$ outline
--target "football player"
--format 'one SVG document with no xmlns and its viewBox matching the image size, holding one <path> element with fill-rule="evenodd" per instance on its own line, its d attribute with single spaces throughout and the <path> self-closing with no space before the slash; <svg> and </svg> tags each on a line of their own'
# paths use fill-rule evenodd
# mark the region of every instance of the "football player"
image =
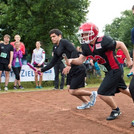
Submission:
<svg viewBox="0 0 134 134">
<path fill-rule="evenodd" d="M 112 39 L 112 38 L 108 36 L 104 36 L 98 37 L 98 35 L 99 31 L 97 26 L 95 24 L 91 23 L 85 23 L 81 25 L 79 29 L 79 40 L 82 45 L 82 55 L 78 58 L 73 59 L 69 59 L 69 65 L 72 64 L 79 65 L 83 63 L 83 62 L 86 58 L 88 56 L 95 61 L 99 62 L 98 63 L 103 65 L 103 68 L 106 73 L 105 72 L 105 77 L 102 82 L 99 88 L 98 89 L 98 96 L 107 104 L 111 107 L 112 111 L 108 117 L 105 119 L 109 120 L 113 120 L 117 118 L 121 113 L 119 108 L 115 102 L 112 96 L 116 95 L 114 94 L 120 92 L 121 92 L 131 97 L 130 93 L 124 81 L 122 76 L 123 72 L 121 68 L 120 67 L 119 63 L 115 56 L 115 49 L 121 48 L 124 53 L 126 57 L 128 66 L 129 68 L 132 64 L 132 61 L 130 57 L 129 53 L 124 43 L 120 41 L 116 41 Z"/>
</svg>

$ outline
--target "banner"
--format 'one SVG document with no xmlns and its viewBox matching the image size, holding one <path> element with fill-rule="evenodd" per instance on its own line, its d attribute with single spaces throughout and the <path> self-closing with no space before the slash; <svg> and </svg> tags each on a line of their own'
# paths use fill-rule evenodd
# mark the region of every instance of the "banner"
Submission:
<svg viewBox="0 0 134 134">
<path fill-rule="evenodd" d="M 34 71 L 27 65 L 23 65 L 21 69 L 20 77 L 20 81 L 22 82 L 31 81 L 35 81 L 34 78 Z M 43 81 L 53 81 L 55 76 L 54 69 L 55 68 L 51 68 L 51 69 L 43 73 Z M 15 80 L 15 76 L 13 71 L 11 69 L 10 74 L 9 82 L 14 82 Z M 4 82 L 5 82 L 5 73 L 3 72 L 1 76 L 1 81 Z"/>
</svg>

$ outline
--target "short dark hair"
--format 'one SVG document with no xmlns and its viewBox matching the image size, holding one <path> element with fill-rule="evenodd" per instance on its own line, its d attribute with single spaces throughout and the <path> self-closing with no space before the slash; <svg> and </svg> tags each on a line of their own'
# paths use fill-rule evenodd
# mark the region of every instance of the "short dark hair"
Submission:
<svg viewBox="0 0 134 134">
<path fill-rule="evenodd" d="M 134 10 L 134 4 L 132 7 L 132 10 Z"/>
<path fill-rule="evenodd" d="M 62 35 L 62 33 L 59 29 L 53 29 L 49 31 L 49 35 L 53 34 L 54 32 L 57 36 Z"/>
</svg>

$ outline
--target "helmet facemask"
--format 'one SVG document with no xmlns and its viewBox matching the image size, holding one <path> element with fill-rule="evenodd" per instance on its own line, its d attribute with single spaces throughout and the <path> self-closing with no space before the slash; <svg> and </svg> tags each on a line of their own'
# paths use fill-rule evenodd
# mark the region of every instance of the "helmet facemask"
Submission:
<svg viewBox="0 0 134 134">
<path fill-rule="evenodd" d="M 86 43 L 87 44 L 91 43 L 97 36 L 98 34 L 98 28 L 95 26 L 89 23 L 85 23 L 85 25 L 82 25 L 79 30 L 78 33 L 78 38 L 80 43 L 82 44 Z"/>
</svg>

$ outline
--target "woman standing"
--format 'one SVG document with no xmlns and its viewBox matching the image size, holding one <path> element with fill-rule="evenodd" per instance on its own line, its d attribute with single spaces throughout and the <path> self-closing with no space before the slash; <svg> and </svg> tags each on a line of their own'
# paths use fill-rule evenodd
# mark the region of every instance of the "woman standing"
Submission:
<svg viewBox="0 0 134 134">
<path fill-rule="evenodd" d="M 23 56 L 22 53 L 22 51 L 20 49 L 20 42 L 15 42 L 14 45 L 14 51 L 12 64 L 12 68 L 15 75 L 14 89 L 17 89 L 17 84 L 19 87 L 19 89 L 25 89 L 21 86 L 20 81 L 20 73 L 22 65 L 22 61 L 21 61 Z"/>
<path fill-rule="evenodd" d="M 41 48 L 41 42 L 39 41 L 36 42 L 36 47 L 33 51 L 31 65 L 32 63 L 35 68 L 40 68 L 44 66 L 45 57 L 45 53 L 44 49 Z M 35 72 L 35 78 L 36 88 L 42 88 L 42 84 L 43 74 L 42 72 L 41 75 L 39 77 L 39 83 L 38 80 L 38 74 L 39 73 Z"/>
</svg>

